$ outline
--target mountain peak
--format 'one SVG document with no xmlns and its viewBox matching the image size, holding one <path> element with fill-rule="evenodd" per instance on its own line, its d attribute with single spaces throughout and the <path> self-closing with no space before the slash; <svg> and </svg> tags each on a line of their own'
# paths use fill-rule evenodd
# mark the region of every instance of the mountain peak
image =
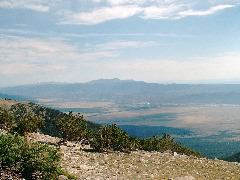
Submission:
<svg viewBox="0 0 240 180">
<path fill-rule="evenodd" d="M 100 79 L 91 81 L 88 83 L 95 83 L 93 84 L 102 83 L 112 83 L 127 82 L 137 82 L 134 80 L 122 80 L 118 78 L 114 78 L 112 79 Z"/>
</svg>

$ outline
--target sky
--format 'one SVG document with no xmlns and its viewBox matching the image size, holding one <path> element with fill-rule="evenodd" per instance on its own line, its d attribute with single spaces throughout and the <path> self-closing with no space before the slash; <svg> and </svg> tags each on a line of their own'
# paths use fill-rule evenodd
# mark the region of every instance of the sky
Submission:
<svg viewBox="0 0 240 180">
<path fill-rule="evenodd" d="M 147 82 L 170 83 L 240 83 L 240 0 L 67 0 L 0 0 L 0 87 L 46 82 L 85 82 L 101 78 L 113 78 L 142 80 Z"/>
</svg>

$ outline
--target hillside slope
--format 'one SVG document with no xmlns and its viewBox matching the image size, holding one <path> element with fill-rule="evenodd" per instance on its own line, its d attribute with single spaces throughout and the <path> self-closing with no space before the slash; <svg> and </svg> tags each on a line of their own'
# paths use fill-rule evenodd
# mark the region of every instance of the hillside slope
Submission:
<svg viewBox="0 0 240 180">
<path fill-rule="evenodd" d="M 64 169 L 73 174 L 80 179 L 174 179 L 178 180 L 182 179 L 186 180 L 187 179 L 191 180 L 196 179 L 240 179 L 240 164 L 227 162 L 219 160 L 211 160 L 204 158 L 198 158 L 189 156 L 167 153 L 139 151 L 135 151 L 129 154 L 127 153 L 114 152 L 110 153 L 95 153 L 82 150 L 83 147 L 74 143 L 68 142 L 66 146 L 61 146 L 60 148 L 62 155 L 61 165 Z M 55 143 L 56 139 L 39 134 L 34 134 L 32 139 Z"/>
<path fill-rule="evenodd" d="M 39 105 L 28 101 L 23 101 L 9 100 L 1 99 L 0 97 L 0 108 L 3 107 L 7 108 L 8 109 L 15 109 L 20 112 L 29 111 L 31 111 L 35 116 L 39 116 L 43 117 L 44 125 L 44 126 L 39 129 L 42 133 L 47 134 L 53 136 L 60 136 L 61 133 L 60 133 L 58 128 L 56 127 L 57 119 L 59 115 L 61 115 L 65 114 L 57 110 Z M 90 128 L 97 129 L 101 126 L 99 125 L 89 121 L 86 121 L 87 124 Z"/>
<path fill-rule="evenodd" d="M 176 152 L 189 152 L 196 155 L 193 151 L 181 151 L 188 149 L 181 148 L 171 141 L 158 141 L 158 144 L 153 143 L 157 141 L 155 141 L 145 139 L 143 145 L 138 147 L 143 148 L 146 142 L 155 147 L 161 147 L 160 149 L 168 145 L 168 152 L 159 150 L 159 152 L 149 152 L 136 150 L 119 152 L 111 148 L 106 151 L 96 151 L 92 146 L 86 145 L 84 146 L 75 142 L 67 142 L 63 145 L 59 144 L 60 138 L 50 136 L 39 133 L 28 133 L 26 138 L 28 143 L 32 141 L 38 142 L 42 144 L 48 144 L 51 146 L 55 146 L 60 152 L 60 163 L 62 168 L 66 171 L 74 175 L 79 179 L 190 179 L 240 179 L 240 163 L 231 163 L 219 160 L 211 160 L 204 158 L 198 158 L 195 156 L 189 156 L 177 154 Z M 22 109 L 22 107 L 31 109 L 36 115 L 41 112 L 45 114 L 45 122 L 50 124 L 55 122 L 53 117 L 60 112 L 31 103 L 21 103 L 14 101 L 0 101 L 0 106 L 8 107 L 10 106 Z M 14 169 L 10 169 L 6 171 L 0 167 L 0 175 L 6 179 L 12 178 L 13 179 L 21 179 L 21 174 L 14 173 Z M 100 139 L 97 137 L 103 137 L 102 134 L 96 134 L 94 142 Z M 107 137 L 109 140 L 117 136 L 113 134 Z M 1 151 L 2 158 L 6 156 L 5 151 Z M 6 147 L 10 149 L 12 141 Z M 49 118 L 53 119 L 48 122 Z M 2 141 L 5 145 L 6 141 Z"/>
</svg>

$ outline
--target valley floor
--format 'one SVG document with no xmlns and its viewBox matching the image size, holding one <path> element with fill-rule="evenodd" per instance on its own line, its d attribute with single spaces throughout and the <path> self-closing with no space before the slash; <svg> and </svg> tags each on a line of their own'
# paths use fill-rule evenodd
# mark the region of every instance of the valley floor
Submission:
<svg viewBox="0 0 240 180">
<path fill-rule="evenodd" d="M 78 179 L 90 179 L 94 180 L 99 179 L 172 179 L 177 180 L 210 179 L 216 180 L 217 179 L 240 179 L 240 164 L 236 163 L 231 163 L 219 160 L 211 160 L 204 158 L 198 159 L 200 158 L 191 157 L 169 153 L 150 152 L 138 151 L 132 152 L 131 154 L 115 152 L 111 153 L 96 153 L 83 151 L 81 146 L 70 142 L 65 146 L 61 146 L 62 159 L 61 163 L 62 167 L 70 173 L 78 177 Z M 56 139 L 45 136 L 36 133 L 34 139 L 55 143 Z"/>
</svg>

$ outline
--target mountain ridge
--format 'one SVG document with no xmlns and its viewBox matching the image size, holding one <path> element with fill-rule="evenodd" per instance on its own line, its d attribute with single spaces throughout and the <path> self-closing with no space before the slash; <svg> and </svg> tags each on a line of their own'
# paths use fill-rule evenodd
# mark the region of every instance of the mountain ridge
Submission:
<svg viewBox="0 0 240 180">
<path fill-rule="evenodd" d="M 26 85 L 4 88 L 0 89 L 0 93 L 20 96 L 37 99 L 56 99 L 70 101 L 105 101 L 119 103 L 129 103 L 127 104 L 149 102 L 152 104 L 181 103 L 219 103 L 240 104 L 240 84 L 166 84 L 148 83 L 143 81 L 125 80 L 116 79 L 101 79 L 92 81 L 85 83 L 45 83 Z"/>
</svg>

